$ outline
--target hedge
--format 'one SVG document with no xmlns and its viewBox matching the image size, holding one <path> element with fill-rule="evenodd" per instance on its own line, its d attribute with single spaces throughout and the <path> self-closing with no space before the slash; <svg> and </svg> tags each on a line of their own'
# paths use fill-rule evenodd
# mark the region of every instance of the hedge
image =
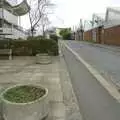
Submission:
<svg viewBox="0 0 120 120">
<path fill-rule="evenodd" d="M 25 40 L 27 41 L 23 40 L 12 40 L 10 43 L 10 48 L 12 49 L 14 57 L 15 56 L 28 56 L 32 55 L 32 48 L 29 47 L 29 41 Z"/>
<path fill-rule="evenodd" d="M 13 55 L 16 56 L 29 56 L 36 55 L 38 53 L 47 53 L 51 55 L 57 56 L 58 54 L 58 44 L 55 40 L 49 39 L 43 39 L 43 37 L 39 38 L 41 37 L 33 37 L 35 38 L 30 38 L 26 40 L 19 39 L 15 40 L 5 40 L 0 41 L 0 49 L 7 49 L 11 48 L 13 51 Z"/>
<path fill-rule="evenodd" d="M 32 55 L 34 55 L 38 53 L 47 53 L 51 55 L 56 55 L 54 56 L 58 55 L 58 44 L 53 40 L 45 39 L 43 40 L 30 40 L 29 43 L 29 48 L 32 48 Z"/>
<path fill-rule="evenodd" d="M 13 55 L 36 55 L 38 53 L 48 53 L 48 54 L 57 56 L 58 54 L 58 44 L 53 40 L 47 40 L 43 39 L 45 40 L 39 39 L 41 40 L 37 39 L 39 40 L 35 39 L 37 40 L 33 40 L 19 41 L 11 41 L 11 47 L 13 51 Z"/>
<path fill-rule="evenodd" d="M 50 35 L 50 39 L 51 39 L 58 43 L 58 36 L 53 34 L 54 35 Z"/>
<path fill-rule="evenodd" d="M 6 40 L 0 40 L 0 49 L 6 49 L 10 47 L 10 41 L 12 40 L 8 39 L 4 39 Z"/>
</svg>

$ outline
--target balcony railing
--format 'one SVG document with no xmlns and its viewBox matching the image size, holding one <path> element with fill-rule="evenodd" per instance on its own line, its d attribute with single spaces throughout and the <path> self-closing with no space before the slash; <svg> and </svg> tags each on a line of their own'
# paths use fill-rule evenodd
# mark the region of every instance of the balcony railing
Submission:
<svg viewBox="0 0 120 120">
<path fill-rule="evenodd" d="M 12 35 L 12 29 L 10 28 L 0 28 L 0 35 Z"/>
</svg>

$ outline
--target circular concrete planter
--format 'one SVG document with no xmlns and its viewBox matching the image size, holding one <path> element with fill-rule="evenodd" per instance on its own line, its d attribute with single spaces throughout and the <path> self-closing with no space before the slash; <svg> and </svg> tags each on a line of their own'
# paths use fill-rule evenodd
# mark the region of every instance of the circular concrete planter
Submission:
<svg viewBox="0 0 120 120">
<path fill-rule="evenodd" d="M 36 63 L 39 64 L 50 64 L 52 62 L 51 58 L 52 57 L 47 54 L 37 54 L 36 57 Z"/>
<path fill-rule="evenodd" d="M 3 116 L 4 120 L 41 120 L 46 117 L 47 117 L 49 111 L 48 98 L 48 90 L 45 88 L 41 86 L 30 85 L 38 88 L 41 88 L 45 90 L 45 95 L 34 101 L 26 103 L 14 103 L 5 99 L 4 96 L 4 94 L 12 88 L 23 86 L 25 85 L 16 85 L 18 86 L 14 86 L 5 90 L 2 94 L 1 96 L 2 104 L 3 112 Z"/>
</svg>

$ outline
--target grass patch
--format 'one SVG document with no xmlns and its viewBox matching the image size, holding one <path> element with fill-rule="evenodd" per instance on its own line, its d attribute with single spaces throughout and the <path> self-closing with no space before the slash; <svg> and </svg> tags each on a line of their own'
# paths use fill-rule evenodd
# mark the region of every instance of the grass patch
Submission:
<svg viewBox="0 0 120 120">
<path fill-rule="evenodd" d="M 20 86 L 13 88 L 9 89 L 4 95 L 4 98 L 9 101 L 17 103 L 26 103 L 34 101 L 45 95 L 46 91 L 44 89 L 32 86 L 28 86 L 26 85 L 24 86 Z"/>
</svg>

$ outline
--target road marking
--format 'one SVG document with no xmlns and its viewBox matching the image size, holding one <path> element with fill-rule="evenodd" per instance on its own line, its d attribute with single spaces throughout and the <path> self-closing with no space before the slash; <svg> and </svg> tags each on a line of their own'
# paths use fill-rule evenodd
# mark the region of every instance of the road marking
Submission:
<svg viewBox="0 0 120 120">
<path fill-rule="evenodd" d="M 114 97 L 120 104 L 120 94 L 116 88 L 109 83 L 108 83 L 106 79 L 105 81 L 105 78 L 94 68 L 89 64 L 82 58 L 81 58 L 79 54 L 74 51 L 64 42 L 62 42 L 69 51 L 73 53 L 78 60 L 84 65 L 85 65 L 85 66 L 89 71 L 100 83 L 109 93 L 112 97 L 113 95 L 113 99 Z"/>
</svg>

